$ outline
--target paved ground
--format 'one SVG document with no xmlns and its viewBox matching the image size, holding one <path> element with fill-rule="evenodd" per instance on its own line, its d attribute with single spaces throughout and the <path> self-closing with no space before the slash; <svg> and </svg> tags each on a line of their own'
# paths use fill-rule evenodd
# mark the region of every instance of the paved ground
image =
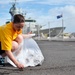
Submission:
<svg viewBox="0 0 75 75">
<path fill-rule="evenodd" d="M 18 70 L 18 69 L 11 66 L 1 67 L 0 68 L 0 75 L 75 75 L 75 42 L 59 42 L 45 41 L 37 41 L 38 44 L 41 49 L 42 52 L 45 58 L 45 59 L 42 65 L 40 66 L 34 67 L 30 67 L 26 68 L 22 71 Z"/>
</svg>

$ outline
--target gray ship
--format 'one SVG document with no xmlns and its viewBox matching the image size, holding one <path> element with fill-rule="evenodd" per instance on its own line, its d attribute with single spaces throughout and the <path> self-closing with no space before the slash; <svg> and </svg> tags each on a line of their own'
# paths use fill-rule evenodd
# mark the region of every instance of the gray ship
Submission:
<svg viewBox="0 0 75 75">
<path fill-rule="evenodd" d="M 23 33 L 27 33 L 31 31 L 33 32 L 31 33 L 34 33 L 38 36 L 42 36 L 43 33 L 44 37 L 46 34 L 46 37 L 54 37 L 61 34 L 65 28 L 66 27 L 58 27 L 52 28 L 48 29 L 50 28 L 46 29 L 41 29 L 42 26 L 37 25 L 36 27 L 36 20 L 34 20 L 30 18 L 26 19 L 26 14 L 28 14 L 21 11 L 23 10 L 20 10 L 20 9 L 16 7 L 16 0 L 15 0 L 13 4 L 12 5 L 12 6 L 9 11 L 9 12 L 11 15 L 11 21 L 13 20 L 13 16 L 16 14 L 21 14 L 25 16 L 25 27 L 23 29 Z M 9 20 L 8 22 L 5 23 L 11 22 Z"/>
</svg>

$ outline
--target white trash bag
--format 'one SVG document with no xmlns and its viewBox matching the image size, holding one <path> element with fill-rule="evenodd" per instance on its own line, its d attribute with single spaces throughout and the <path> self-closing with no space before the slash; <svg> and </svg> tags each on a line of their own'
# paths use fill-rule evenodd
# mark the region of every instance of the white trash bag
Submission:
<svg viewBox="0 0 75 75">
<path fill-rule="evenodd" d="M 26 40 L 25 38 L 23 42 L 22 42 L 17 50 L 13 52 L 14 57 L 21 63 L 24 64 L 25 67 L 31 66 L 42 65 L 43 61 L 44 61 L 44 57 L 37 43 L 31 38 L 27 38 Z M 7 62 L 14 66 L 15 67 L 17 66 L 7 57 Z"/>
</svg>

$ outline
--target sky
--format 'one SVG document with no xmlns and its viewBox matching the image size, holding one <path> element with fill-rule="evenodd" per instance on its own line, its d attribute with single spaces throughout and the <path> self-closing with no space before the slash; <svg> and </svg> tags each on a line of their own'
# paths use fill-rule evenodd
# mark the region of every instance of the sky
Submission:
<svg viewBox="0 0 75 75">
<path fill-rule="evenodd" d="M 31 16 L 31 19 L 35 19 L 36 20 L 36 24 L 38 25 L 42 25 L 43 30 L 44 29 L 47 28 L 51 27 L 49 28 L 57 27 L 61 27 L 63 26 L 67 28 L 63 31 L 66 32 L 75 32 L 75 0 L 16 0 L 16 7 L 21 9 L 25 14 L 26 12 L 26 17 L 24 18 L 30 18 Z M 9 20 L 10 20 L 11 16 L 9 13 L 9 11 L 12 5 L 15 0 L 0 0 L 0 10 L 1 8 L 0 13 L 0 25 L 6 24 L 4 23 Z M 57 19 L 57 16 L 62 14 L 63 16 L 61 18 Z M 63 19 L 63 24 L 62 22 Z"/>
</svg>

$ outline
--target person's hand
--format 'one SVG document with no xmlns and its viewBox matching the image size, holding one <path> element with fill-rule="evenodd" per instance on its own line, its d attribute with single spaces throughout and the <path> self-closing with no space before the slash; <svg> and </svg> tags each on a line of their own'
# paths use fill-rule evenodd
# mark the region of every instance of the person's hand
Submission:
<svg viewBox="0 0 75 75">
<path fill-rule="evenodd" d="M 34 34 L 22 34 L 22 35 L 24 39 L 27 38 L 31 38 L 36 35 Z"/>
<path fill-rule="evenodd" d="M 31 38 L 35 36 L 35 34 L 28 34 L 28 38 Z"/>
<path fill-rule="evenodd" d="M 16 66 L 18 67 L 16 68 L 23 69 L 24 69 L 24 65 L 20 63 L 19 62 Z"/>
</svg>

